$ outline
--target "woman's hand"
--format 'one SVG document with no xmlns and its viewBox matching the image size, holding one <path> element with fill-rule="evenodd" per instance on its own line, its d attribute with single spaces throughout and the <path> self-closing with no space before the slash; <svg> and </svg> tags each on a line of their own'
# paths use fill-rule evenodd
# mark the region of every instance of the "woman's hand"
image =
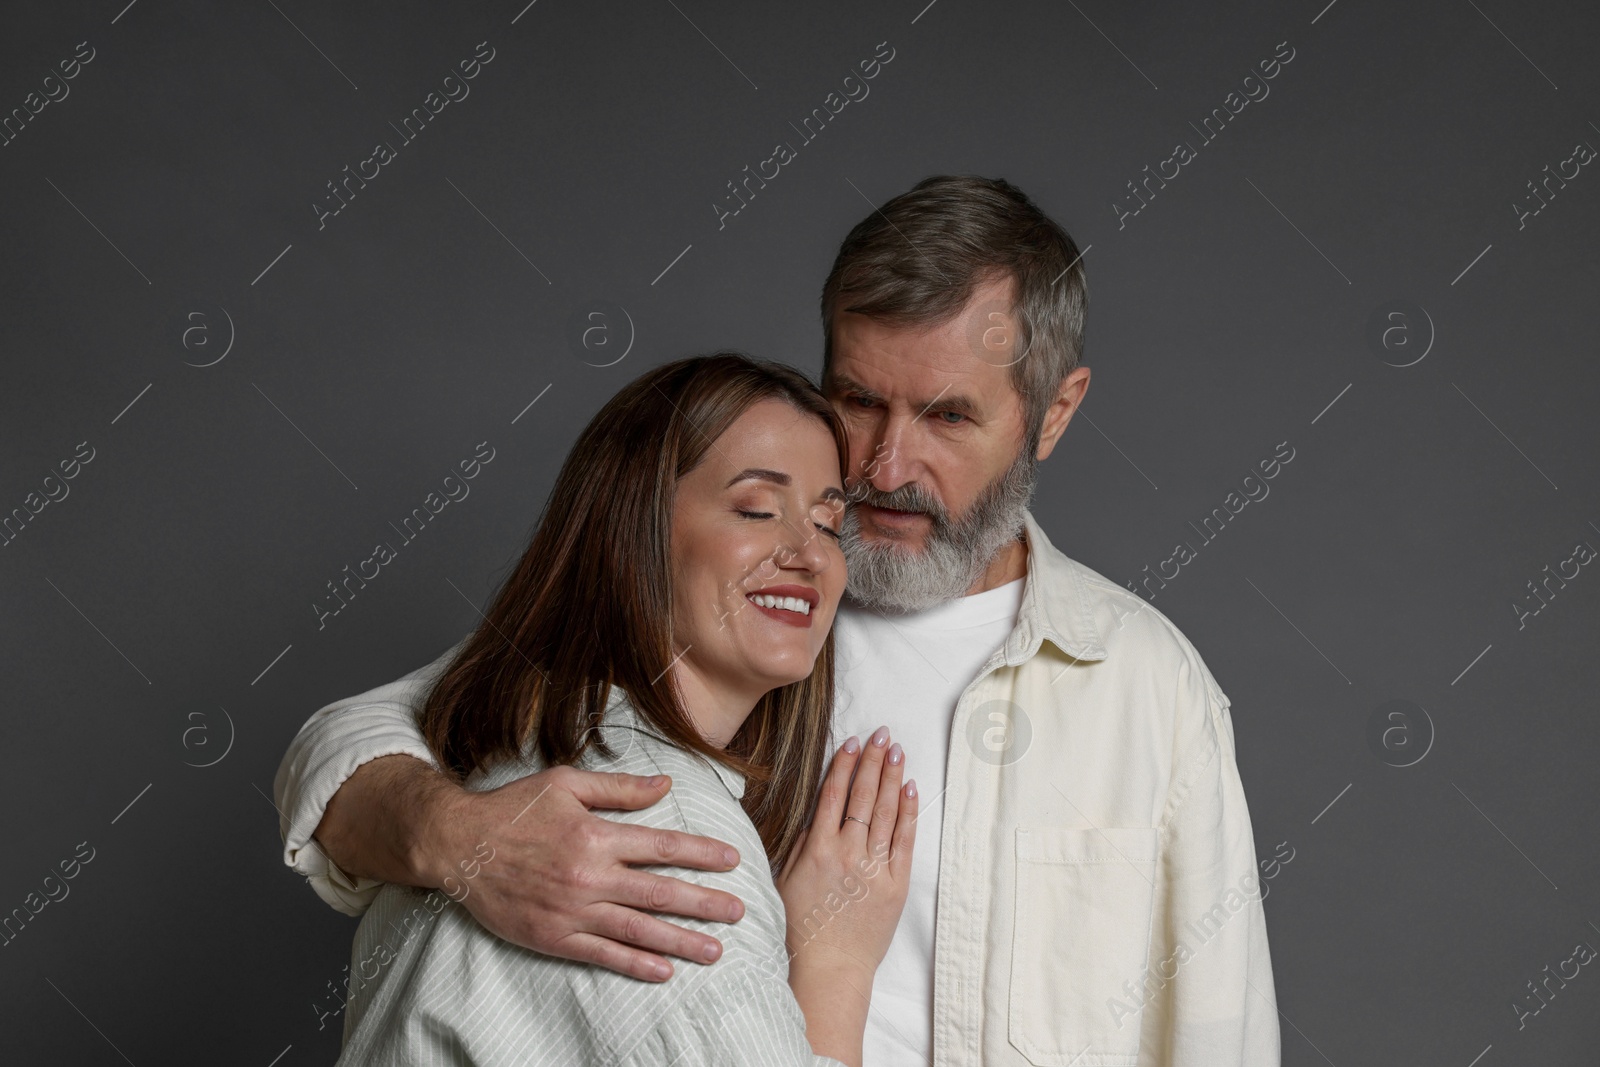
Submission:
<svg viewBox="0 0 1600 1067">
<path fill-rule="evenodd" d="M 902 785 L 904 754 L 898 744 L 891 745 L 887 727 L 880 727 L 863 747 L 853 737 L 843 744 L 825 778 L 814 817 L 776 881 L 786 909 L 791 986 L 807 1018 L 807 1034 L 816 1052 L 860 1064 L 862 1038 L 875 971 L 886 952 L 904 906 L 912 859 L 918 803 L 914 780 Z"/>
</svg>

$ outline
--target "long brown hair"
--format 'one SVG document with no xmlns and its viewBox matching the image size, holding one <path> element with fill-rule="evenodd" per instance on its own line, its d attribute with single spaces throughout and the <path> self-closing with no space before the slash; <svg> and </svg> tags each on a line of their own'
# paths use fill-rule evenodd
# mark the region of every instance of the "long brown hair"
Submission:
<svg viewBox="0 0 1600 1067">
<path fill-rule="evenodd" d="M 530 737 L 548 765 L 573 763 L 592 745 L 607 752 L 597 730 L 613 684 L 621 688 L 644 719 L 675 745 L 737 769 L 747 776 L 743 805 L 760 833 L 774 871 L 780 869 L 810 817 L 827 755 L 834 688 L 834 641 L 830 631 L 809 677 L 766 693 L 724 750 L 702 739 L 681 703 L 671 675 L 673 601 L 670 534 L 676 483 L 703 460 L 715 440 L 755 402 L 778 398 L 821 420 L 833 434 L 842 458 L 848 454 L 845 432 L 831 405 L 802 373 L 781 364 L 726 351 L 669 363 L 647 372 L 612 397 L 585 427 L 561 468 L 531 541 L 477 628 L 431 690 L 422 714 L 423 736 L 443 767 L 459 779 L 501 759 L 520 759 Z"/>
</svg>

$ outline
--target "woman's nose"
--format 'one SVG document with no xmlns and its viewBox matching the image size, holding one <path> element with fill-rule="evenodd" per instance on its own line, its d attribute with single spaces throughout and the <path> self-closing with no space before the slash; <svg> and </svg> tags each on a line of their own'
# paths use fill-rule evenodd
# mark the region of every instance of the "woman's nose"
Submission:
<svg viewBox="0 0 1600 1067">
<path fill-rule="evenodd" d="M 785 523 L 785 540 L 777 547 L 776 562 L 782 567 L 805 570 L 810 573 L 822 573 L 832 565 L 832 559 L 826 547 L 821 542 L 822 538 L 829 536 L 808 523 L 804 528 L 792 523 Z"/>
</svg>

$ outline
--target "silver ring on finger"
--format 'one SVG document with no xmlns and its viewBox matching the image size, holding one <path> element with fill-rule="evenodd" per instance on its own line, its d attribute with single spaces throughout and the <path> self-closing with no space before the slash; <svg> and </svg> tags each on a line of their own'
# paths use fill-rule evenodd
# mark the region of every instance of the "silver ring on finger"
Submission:
<svg viewBox="0 0 1600 1067">
<path fill-rule="evenodd" d="M 845 821 L 856 821 L 870 828 L 870 824 L 867 821 L 854 816 L 845 815 L 844 817 Z"/>
</svg>

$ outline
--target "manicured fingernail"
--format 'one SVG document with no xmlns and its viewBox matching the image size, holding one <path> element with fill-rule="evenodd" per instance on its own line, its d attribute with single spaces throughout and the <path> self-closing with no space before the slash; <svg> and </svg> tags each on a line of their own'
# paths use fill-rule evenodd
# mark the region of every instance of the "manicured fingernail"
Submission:
<svg viewBox="0 0 1600 1067">
<path fill-rule="evenodd" d="M 914 779 L 910 779 L 907 783 L 905 787 L 907 798 L 915 798 L 917 794 L 916 784 Z"/>
<path fill-rule="evenodd" d="M 664 784 L 666 780 L 666 776 L 658 774 L 649 777 L 645 779 L 645 784 L 650 787 L 655 788 Z"/>
<path fill-rule="evenodd" d="M 897 742 L 890 747 L 888 755 L 888 762 L 893 765 L 899 765 L 903 759 L 903 750 L 900 744 Z"/>
<path fill-rule="evenodd" d="M 738 858 L 736 851 L 731 848 L 725 848 L 722 853 L 724 865 L 731 867 L 737 864 Z"/>
<path fill-rule="evenodd" d="M 855 754 L 858 750 L 860 746 L 858 738 L 853 736 L 844 742 L 843 751 L 849 754 Z"/>
<path fill-rule="evenodd" d="M 708 962 L 716 960 L 721 954 L 721 946 L 714 942 L 707 945 L 704 950 L 703 955 Z"/>
<path fill-rule="evenodd" d="M 871 743 L 877 747 L 881 747 L 888 741 L 889 733 L 887 726 L 880 726 L 871 737 Z"/>
<path fill-rule="evenodd" d="M 671 969 L 669 965 L 665 963 L 658 963 L 654 969 L 656 976 L 661 979 L 665 979 L 671 976 Z"/>
</svg>

